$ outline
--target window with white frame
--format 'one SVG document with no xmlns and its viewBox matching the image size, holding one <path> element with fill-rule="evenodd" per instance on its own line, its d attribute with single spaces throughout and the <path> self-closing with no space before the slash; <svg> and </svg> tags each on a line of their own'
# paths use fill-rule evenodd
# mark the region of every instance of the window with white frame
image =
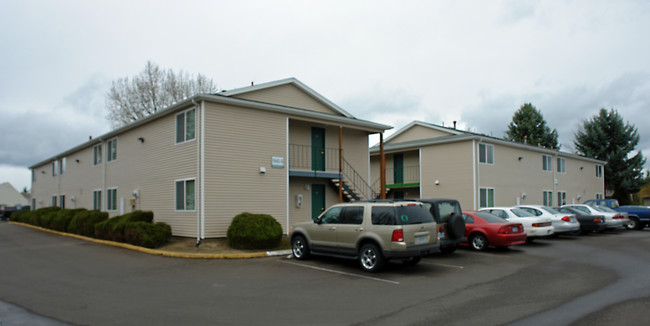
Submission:
<svg viewBox="0 0 650 326">
<path fill-rule="evenodd" d="M 552 156 L 546 155 L 544 155 L 542 156 L 543 160 L 543 171 L 552 171 Z"/>
<path fill-rule="evenodd" d="M 595 166 L 596 172 L 596 177 L 598 178 L 602 178 L 603 176 L 603 166 L 601 165 L 597 165 Z"/>
<path fill-rule="evenodd" d="M 52 164 L 52 176 L 56 176 L 58 172 L 59 168 L 59 162 L 58 160 L 54 160 Z"/>
<path fill-rule="evenodd" d="M 117 210 L 117 188 L 109 188 L 111 189 L 107 189 L 107 195 L 106 210 L 109 211 L 113 211 Z"/>
<path fill-rule="evenodd" d="M 601 193 L 596 193 L 596 199 L 605 199 L 604 195 Z"/>
<path fill-rule="evenodd" d="M 480 188 L 480 206 L 481 208 L 490 207 L 494 207 L 494 188 Z"/>
<path fill-rule="evenodd" d="M 113 161 L 117 159 L 117 138 L 115 138 L 108 141 L 107 142 L 107 162 L 109 162 Z"/>
<path fill-rule="evenodd" d="M 181 143 L 195 139 L 195 109 L 191 109 L 183 112 L 176 115 L 176 143 Z"/>
<path fill-rule="evenodd" d="M 558 157 L 557 160 L 556 165 L 557 163 L 557 172 L 560 173 L 566 173 L 566 159 L 561 157 Z"/>
<path fill-rule="evenodd" d="M 102 199 L 102 191 L 100 190 L 94 190 L 93 193 L 93 209 L 96 210 L 101 210 L 102 208 L 102 203 L 101 205 Z"/>
<path fill-rule="evenodd" d="M 558 206 L 566 205 L 566 199 L 567 195 L 566 192 L 562 191 L 558 191 L 557 194 L 557 200 Z"/>
<path fill-rule="evenodd" d="M 479 144 L 479 161 L 480 163 L 489 164 L 494 164 L 494 146 L 489 144 L 481 144 L 483 143 Z"/>
<path fill-rule="evenodd" d="M 175 181 L 176 208 L 177 211 L 191 211 L 195 210 L 195 179 L 187 179 L 183 180 L 179 180 Z"/>
<path fill-rule="evenodd" d="M 543 205 L 552 207 L 553 205 L 553 192 L 551 191 L 543 191 Z"/>
<path fill-rule="evenodd" d="M 52 201 L 51 205 L 52 207 L 56 207 L 57 205 L 57 197 L 59 197 L 55 195 L 53 196 L 52 197 Z"/>
<path fill-rule="evenodd" d="M 65 209 L 65 195 L 60 195 L 59 198 L 59 204 L 60 208 Z"/>
<path fill-rule="evenodd" d="M 98 165 L 102 163 L 102 144 L 99 144 L 93 147 L 93 163 L 94 165 Z"/>
</svg>

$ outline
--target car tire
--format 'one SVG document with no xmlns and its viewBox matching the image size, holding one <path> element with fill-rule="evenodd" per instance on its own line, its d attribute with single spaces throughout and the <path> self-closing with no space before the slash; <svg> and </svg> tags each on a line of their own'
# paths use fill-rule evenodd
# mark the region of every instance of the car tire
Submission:
<svg viewBox="0 0 650 326">
<path fill-rule="evenodd" d="M 409 266 L 413 266 L 417 264 L 421 261 L 421 257 L 417 256 L 419 257 L 411 257 L 404 259 L 402 259 L 402 263 L 405 265 Z"/>
<path fill-rule="evenodd" d="M 440 252 L 445 255 L 454 253 L 457 248 L 457 246 L 453 245 L 455 246 L 449 246 L 440 248 Z"/>
<path fill-rule="evenodd" d="M 385 260 L 381 252 L 377 246 L 373 244 L 369 243 L 362 246 L 359 252 L 359 263 L 362 269 L 368 272 L 377 272 L 384 266 Z"/>
<path fill-rule="evenodd" d="M 466 228 L 464 220 L 460 214 L 452 214 L 448 219 L 446 228 L 450 239 L 457 239 L 463 237 L 465 232 Z"/>
<path fill-rule="evenodd" d="M 639 228 L 640 223 L 639 222 L 636 218 L 632 217 L 629 217 L 630 221 L 626 224 L 625 223 L 625 228 L 628 230 L 638 230 Z"/>
<path fill-rule="evenodd" d="M 478 251 L 482 251 L 487 250 L 489 244 L 487 239 L 484 235 L 479 233 L 474 233 L 470 238 L 469 242 L 472 249 Z"/>
<path fill-rule="evenodd" d="M 292 253 L 295 258 L 299 260 L 304 260 L 308 258 L 310 254 L 309 246 L 306 240 L 303 236 L 299 235 L 298 235 L 294 237 L 293 237 L 291 241 Z"/>
</svg>

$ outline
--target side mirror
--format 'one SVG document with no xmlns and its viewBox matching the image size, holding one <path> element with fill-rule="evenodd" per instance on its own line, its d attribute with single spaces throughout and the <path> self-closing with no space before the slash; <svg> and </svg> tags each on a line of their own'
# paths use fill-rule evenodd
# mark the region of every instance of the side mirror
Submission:
<svg viewBox="0 0 650 326">
<path fill-rule="evenodd" d="M 315 218 L 313 219 L 314 223 L 315 223 L 319 225 L 322 224 L 322 220 L 319 218 Z"/>
</svg>

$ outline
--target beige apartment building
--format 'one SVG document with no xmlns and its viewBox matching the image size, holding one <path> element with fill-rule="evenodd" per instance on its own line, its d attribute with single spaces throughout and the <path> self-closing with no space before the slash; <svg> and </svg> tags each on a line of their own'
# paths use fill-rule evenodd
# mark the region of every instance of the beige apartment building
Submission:
<svg viewBox="0 0 650 326">
<path fill-rule="evenodd" d="M 172 228 L 173 235 L 202 238 L 224 237 L 233 217 L 242 212 L 270 214 L 276 218 L 286 232 L 291 224 L 308 220 L 339 200 L 366 199 L 377 197 L 370 187 L 369 135 L 384 132 L 390 126 L 357 119 L 298 80 L 291 78 L 214 94 L 198 95 L 123 127 L 98 137 L 32 166 L 32 207 L 38 208 L 52 206 L 105 210 L 112 217 L 135 210 L 152 210 L 156 221 L 168 223 Z"/>
<path fill-rule="evenodd" d="M 540 204 L 556 206 L 568 203 L 579 203 L 591 198 L 604 198 L 604 184 L 603 167 L 606 162 L 546 148 L 518 143 L 418 121 L 414 121 L 385 139 L 384 146 L 386 161 L 386 190 L 388 198 L 453 198 L 459 200 L 463 209 L 477 209 L 482 207 L 509 206 L 520 204 Z M 380 188 L 379 184 L 380 148 L 376 146 L 371 149 L 371 165 L 373 186 L 377 192 Z"/>
</svg>

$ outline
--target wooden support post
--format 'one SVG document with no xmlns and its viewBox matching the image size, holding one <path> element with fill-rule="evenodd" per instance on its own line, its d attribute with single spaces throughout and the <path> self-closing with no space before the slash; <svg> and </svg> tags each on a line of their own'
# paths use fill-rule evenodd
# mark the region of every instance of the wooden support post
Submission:
<svg viewBox="0 0 650 326">
<path fill-rule="evenodd" d="M 386 199 L 386 174 L 385 176 L 386 170 L 386 163 L 384 150 L 383 133 L 379 133 L 380 139 L 380 194 L 380 199 Z"/>
</svg>

